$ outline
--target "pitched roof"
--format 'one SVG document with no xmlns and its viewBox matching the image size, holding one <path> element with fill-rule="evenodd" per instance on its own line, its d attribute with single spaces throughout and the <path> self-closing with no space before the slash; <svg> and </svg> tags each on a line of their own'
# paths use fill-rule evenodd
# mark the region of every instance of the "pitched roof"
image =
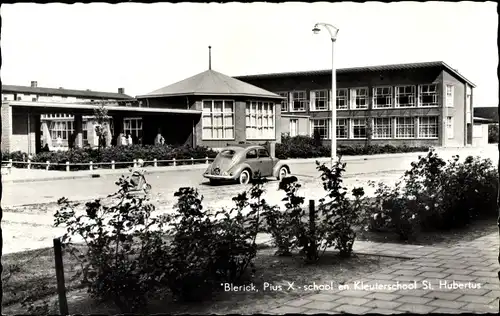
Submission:
<svg viewBox="0 0 500 316">
<path fill-rule="evenodd" d="M 126 94 L 107 92 L 103 92 L 87 90 L 77 90 L 58 88 L 33 87 L 29 86 L 6 85 L 2 85 L 2 93 L 18 93 L 41 94 L 45 94 L 61 96 L 83 97 L 87 98 L 106 99 L 132 99 L 134 98 Z"/>
<path fill-rule="evenodd" d="M 423 68 L 444 67 L 448 71 L 474 87 L 477 87 L 462 75 L 455 69 L 451 67 L 442 61 L 437 61 L 433 62 L 410 63 L 400 64 L 396 64 L 373 66 L 346 68 L 340 68 L 336 70 L 337 74 L 360 72 L 387 71 L 392 70 L 420 69 Z M 252 75 L 240 76 L 233 77 L 242 80 L 273 78 L 282 77 L 301 76 L 327 75 L 331 74 L 331 69 L 325 70 L 302 71 L 296 72 L 273 73 Z"/>
<path fill-rule="evenodd" d="M 474 117 L 477 117 L 491 120 L 495 122 L 498 122 L 498 107 L 474 107 L 473 112 Z"/>
<path fill-rule="evenodd" d="M 234 78 L 228 76 L 213 70 L 208 70 L 178 82 L 154 91 L 145 95 L 137 96 L 137 98 L 158 97 L 187 96 L 185 95 L 213 96 L 241 96 L 265 98 L 278 99 L 282 99 L 282 97 L 276 94 Z"/>
</svg>

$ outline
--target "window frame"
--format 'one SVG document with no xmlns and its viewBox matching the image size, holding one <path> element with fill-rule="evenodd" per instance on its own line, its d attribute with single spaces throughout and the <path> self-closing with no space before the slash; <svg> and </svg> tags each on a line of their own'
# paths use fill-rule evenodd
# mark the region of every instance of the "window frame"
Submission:
<svg viewBox="0 0 500 316">
<path fill-rule="evenodd" d="M 439 117 L 437 116 L 421 116 L 419 117 L 418 118 L 418 125 L 417 138 L 422 139 L 438 139 L 439 137 Z M 422 124 L 421 120 L 424 119 L 432 119 L 430 118 L 434 118 L 436 123 L 435 122 L 436 136 L 422 136 L 421 133 Z"/>
<path fill-rule="evenodd" d="M 330 109 L 330 93 L 328 89 L 319 89 L 315 90 L 311 90 L 310 93 L 310 98 L 309 102 L 310 106 L 310 111 L 312 112 L 329 111 Z M 326 108 L 318 109 L 317 106 L 317 102 L 318 100 L 322 100 L 326 103 Z M 327 95 L 326 96 L 318 98 L 317 93 L 324 93 Z M 314 98 L 313 96 L 314 93 Z"/>
<path fill-rule="evenodd" d="M 124 117 L 123 120 L 123 132 L 125 135 L 129 134 L 136 137 L 138 139 L 139 139 L 144 136 L 143 135 L 143 118 L 141 117 Z M 137 127 L 137 123 L 140 122 L 140 128 L 136 127 L 132 128 L 130 124 L 130 127 L 128 132 L 126 126 L 126 121 L 131 121 L 129 122 L 135 121 Z M 138 133 L 133 133 L 136 132 Z"/>
<path fill-rule="evenodd" d="M 395 123 L 395 131 L 394 138 L 397 139 L 413 139 L 417 138 L 416 127 L 417 129 L 417 121 L 415 117 L 410 117 L 401 116 L 393 118 L 395 119 L 394 125 Z M 412 121 L 411 125 L 412 135 L 414 136 L 407 136 L 406 134 L 402 136 L 398 136 L 398 120 L 400 119 L 404 119 L 404 120 L 408 119 Z M 401 125 L 405 126 L 402 129 L 406 130 L 410 124 L 405 123 Z"/>
<path fill-rule="evenodd" d="M 392 139 L 394 138 L 394 134 L 393 130 L 394 126 L 393 118 L 391 117 L 374 117 L 376 118 L 372 118 L 372 138 L 375 139 Z M 389 128 L 389 136 L 377 136 L 376 129 L 377 131 L 377 123 L 376 125 L 377 120 L 388 120 L 389 124 L 387 125 L 382 124 L 382 128 Z"/>
<path fill-rule="evenodd" d="M 289 135 L 290 137 L 294 137 L 298 135 L 298 119 L 296 118 L 290 118 L 289 121 Z M 292 123 L 296 124 L 295 125 L 295 135 L 292 135 Z"/>
<path fill-rule="evenodd" d="M 271 101 L 264 101 L 248 100 L 245 105 L 245 129 L 246 139 L 253 140 L 271 140 L 276 139 L 276 113 L 275 108 L 276 104 Z M 259 137 L 254 137 L 249 134 L 249 129 L 254 127 L 257 135 L 259 130 L 262 130 L 262 134 L 259 135 Z M 252 105 L 256 103 L 255 121 L 255 125 L 251 125 L 252 119 Z M 259 104 L 262 105 L 262 111 L 259 115 Z M 265 130 L 270 131 L 268 137 L 263 131 Z M 267 110 L 268 111 L 264 110 L 264 105 L 267 105 Z M 262 123 L 259 127 L 259 116 Z M 263 124 L 266 120 L 267 125 Z M 271 125 L 268 124 L 271 120 Z M 249 126 L 249 119 L 251 124 Z"/>
<path fill-rule="evenodd" d="M 202 102 L 202 140 L 210 141 L 213 140 L 235 140 L 235 100 L 229 99 L 203 99 Z M 215 114 L 222 115 L 222 124 L 220 128 L 222 129 L 222 135 L 225 136 L 226 134 L 226 129 L 230 129 L 232 126 L 232 137 L 214 138 L 214 130 L 219 129 L 219 127 L 213 125 Z M 210 128 L 212 137 L 205 137 L 204 132 L 208 127 L 205 123 L 205 117 L 210 117 L 211 121 Z M 231 114 L 232 118 L 232 123 L 231 127 L 225 125 L 225 114 Z M 215 102 L 222 102 L 222 112 L 215 112 Z M 226 102 L 232 102 L 232 108 L 230 113 L 225 112 L 225 108 Z M 210 112 L 205 112 L 205 102 L 211 102 Z"/>
<path fill-rule="evenodd" d="M 453 108 L 454 106 L 454 94 L 455 86 L 451 84 L 446 84 L 445 87 L 445 106 L 448 108 Z M 448 88 L 450 88 L 451 94 L 448 93 Z"/>
<path fill-rule="evenodd" d="M 373 95 L 372 96 L 372 100 L 373 108 L 376 109 L 382 109 L 393 108 L 394 106 L 394 101 L 393 103 L 394 95 L 394 91 L 392 86 L 376 86 L 372 88 Z M 377 98 L 377 90 L 379 89 L 389 89 L 389 90 L 388 94 L 382 94 L 381 97 L 385 97 L 386 101 L 389 100 L 389 104 L 385 104 L 385 106 L 378 106 L 376 102 Z"/>
<path fill-rule="evenodd" d="M 320 121 L 324 121 L 325 123 L 326 134 L 326 138 L 320 137 L 321 140 L 330 140 L 331 138 L 331 128 L 330 124 L 331 119 L 329 118 L 313 118 L 311 119 L 310 120 L 310 133 L 311 137 L 314 137 L 314 133 L 316 125 L 315 122 Z M 322 125 L 318 127 L 323 127 Z"/>
<path fill-rule="evenodd" d="M 298 90 L 294 91 L 291 91 L 291 101 L 289 107 L 289 112 L 306 112 L 308 102 L 307 98 L 307 94 L 306 90 Z M 304 98 L 298 99 L 297 103 L 298 101 L 301 105 L 301 108 L 298 110 L 296 110 L 294 105 L 296 101 L 295 100 L 295 93 L 303 93 L 303 97 Z"/>
<path fill-rule="evenodd" d="M 350 103 L 349 94 L 349 89 L 347 88 L 338 88 L 340 89 L 336 89 L 336 109 L 339 110 L 349 110 Z M 339 107 L 338 102 L 343 99 L 344 99 L 345 103 L 345 106 L 343 107 Z M 339 92 L 342 92 L 340 91 L 345 91 L 345 96 L 339 96 Z"/>
<path fill-rule="evenodd" d="M 439 91 L 438 84 L 434 83 L 430 84 L 420 84 L 418 87 L 418 107 L 428 108 L 439 107 L 439 101 L 440 103 L 439 96 Z M 433 95 L 435 99 L 435 104 L 429 105 L 423 105 L 422 98 L 425 95 L 429 95 Z M 432 86 L 436 87 L 435 88 L 435 92 L 431 94 L 427 92 L 423 95 L 423 88 L 426 87 L 428 88 Z"/>
<path fill-rule="evenodd" d="M 418 107 L 418 102 L 417 89 L 416 85 L 399 85 L 394 87 L 394 107 L 397 108 L 414 108 Z M 406 105 L 402 106 L 400 105 L 398 97 L 400 96 L 399 89 L 402 88 L 409 88 L 407 87 L 411 87 L 413 91 L 410 93 L 405 92 L 402 96 L 411 96 L 413 100 L 413 105 Z"/>
<path fill-rule="evenodd" d="M 367 119 L 365 118 L 351 118 L 350 123 L 350 134 L 351 138 L 349 139 L 367 139 L 368 135 L 368 128 Z M 364 121 L 365 135 L 364 137 L 354 137 L 356 136 L 354 132 L 355 128 L 363 125 L 359 125 L 355 124 L 355 121 Z"/>
<path fill-rule="evenodd" d="M 354 88 L 350 88 L 349 91 L 349 109 L 352 110 L 367 110 L 369 107 L 369 88 L 367 87 L 356 87 Z M 357 102 L 358 98 L 358 90 L 363 90 L 367 93 L 363 96 L 366 104 L 365 107 L 356 107 Z"/>
<path fill-rule="evenodd" d="M 336 121 L 336 139 L 349 139 L 349 119 L 347 118 L 337 118 Z M 339 137 L 339 127 L 341 126 L 345 126 L 345 137 Z M 340 121 L 344 121 L 346 123 L 344 124 L 339 124 Z"/>
<path fill-rule="evenodd" d="M 454 117 L 452 116 L 447 116 L 446 119 L 446 131 L 447 139 L 454 139 Z M 450 133 L 451 131 L 451 135 Z"/>
<path fill-rule="evenodd" d="M 290 93 L 286 91 L 280 91 L 275 93 L 279 95 L 279 96 L 286 97 L 286 99 L 282 100 L 280 105 L 281 107 L 281 112 L 289 112 L 289 101 Z M 284 108 L 283 105 L 285 105 L 285 110 L 282 108 Z"/>
</svg>

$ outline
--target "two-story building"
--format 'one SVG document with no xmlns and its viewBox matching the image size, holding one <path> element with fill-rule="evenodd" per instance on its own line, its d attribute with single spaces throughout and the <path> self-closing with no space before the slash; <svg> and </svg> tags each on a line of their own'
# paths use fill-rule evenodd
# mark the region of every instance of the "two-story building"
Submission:
<svg viewBox="0 0 500 316">
<path fill-rule="evenodd" d="M 475 85 L 454 69 L 443 62 L 426 62 L 420 63 L 400 64 L 340 69 L 336 70 L 337 82 L 336 101 L 336 136 L 338 144 L 343 145 L 386 144 L 416 146 L 426 145 L 450 147 L 460 147 L 472 144 L 473 117 L 473 89 Z M 330 98 L 332 78 L 331 70 L 327 70 L 286 73 L 277 73 L 234 77 L 241 80 L 278 94 L 286 98 L 281 104 L 281 130 L 291 136 L 318 134 L 326 145 L 331 141 L 331 121 L 332 111 Z"/>
</svg>

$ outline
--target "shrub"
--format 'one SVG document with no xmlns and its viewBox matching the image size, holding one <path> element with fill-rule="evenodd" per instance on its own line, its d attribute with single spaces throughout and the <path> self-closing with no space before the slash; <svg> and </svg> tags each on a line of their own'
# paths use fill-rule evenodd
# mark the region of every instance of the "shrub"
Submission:
<svg viewBox="0 0 500 316">
<path fill-rule="evenodd" d="M 174 223 L 171 231 L 173 236 L 169 257 L 166 268 L 168 286 L 176 297 L 183 300 L 192 301 L 203 299 L 223 283 L 238 282 L 251 264 L 257 252 L 256 238 L 260 222 L 260 212 L 268 205 L 260 198 L 263 192 L 261 184 L 254 184 L 249 193 L 245 192 L 232 199 L 237 206 L 230 211 L 223 210 L 214 214 L 203 211 L 202 198 L 194 188 L 182 188 L 174 194 L 178 199 L 176 206 L 176 212 L 172 217 Z M 249 214 L 243 216 L 243 211 L 248 205 L 252 209 Z"/>
<path fill-rule="evenodd" d="M 148 294 L 154 293 L 162 283 L 165 272 L 164 268 L 168 251 L 162 230 L 167 222 L 165 216 L 151 217 L 155 207 L 149 203 L 146 197 L 131 195 L 130 190 L 133 186 L 130 179 L 122 176 L 117 183 L 120 189 L 117 194 L 111 197 L 114 203 L 105 206 L 101 200 L 85 203 L 85 212 L 81 214 L 75 212 L 75 207 L 79 204 L 72 204 L 65 198 L 61 198 L 58 202 L 61 208 L 55 215 L 55 226 L 63 225 L 67 227 L 67 232 L 62 238 L 63 245 L 76 257 L 81 261 L 83 282 L 88 288 L 90 294 L 97 299 L 113 301 L 122 312 L 133 312 L 146 305 Z M 76 238 L 82 239 L 86 246 L 84 252 L 73 246 L 72 241 Z"/>
<path fill-rule="evenodd" d="M 499 125 L 497 124 L 489 124 L 488 127 L 488 143 L 498 143 L 499 141 Z"/>
</svg>

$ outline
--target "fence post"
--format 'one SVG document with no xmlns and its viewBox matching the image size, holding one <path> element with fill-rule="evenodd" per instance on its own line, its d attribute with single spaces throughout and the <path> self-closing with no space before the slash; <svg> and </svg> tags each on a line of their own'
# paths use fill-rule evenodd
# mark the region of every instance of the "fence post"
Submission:
<svg viewBox="0 0 500 316">
<path fill-rule="evenodd" d="M 155 167 L 159 166 L 157 164 L 157 160 L 155 157 L 154 162 L 154 167 Z"/>
<path fill-rule="evenodd" d="M 208 165 L 209 163 L 209 158 L 207 157 L 205 157 L 205 164 Z"/>
<path fill-rule="evenodd" d="M 89 170 L 93 171 L 91 170 L 93 170 L 93 163 L 94 162 L 90 161 L 89 166 Z"/>
<path fill-rule="evenodd" d="M 315 230 L 316 232 L 316 227 L 315 222 L 316 218 L 315 201 L 313 200 L 309 200 L 309 229 L 310 233 L 309 248 L 307 252 L 307 256 L 309 261 L 315 261 L 317 258 L 317 248 Z"/>
<path fill-rule="evenodd" d="M 194 163 L 194 159 L 195 158 L 191 157 L 192 166 Z"/>
<path fill-rule="evenodd" d="M 134 159 L 133 162 L 134 168 L 137 168 L 137 159 Z"/>
<path fill-rule="evenodd" d="M 9 168 L 12 168 L 13 166 L 13 159 L 9 159 Z"/>
<path fill-rule="evenodd" d="M 46 163 L 46 169 L 48 172 L 50 165 L 50 161 L 47 160 Z"/>
<path fill-rule="evenodd" d="M 57 287 L 59 302 L 59 309 L 61 315 L 69 315 L 66 293 L 64 275 L 64 271 L 62 255 L 62 247 L 61 242 L 59 238 L 54 238 L 53 240 L 55 261 L 55 266 L 57 282 Z"/>
<path fill-rule="evenodd" d="M 173 158 L 173 165 L 175 168 L 176 164 L 176 158 Z"/>
<path fill-rule="evenodd" d="M 31 161 L 32 160 L 28 159 L 27 169 L 31 169 Z"/>
<path fill-rule="evenodd" d="M 70 170 L 70 165 L 69 161 L 66 161 L 66 171 L 69 172 Z"/>
<path fill-rule="evenodd" d="M 115 162 L 113 159 L 111 162 L 111 167 L 114 171 L 115 167 Z"/>
</svg>

